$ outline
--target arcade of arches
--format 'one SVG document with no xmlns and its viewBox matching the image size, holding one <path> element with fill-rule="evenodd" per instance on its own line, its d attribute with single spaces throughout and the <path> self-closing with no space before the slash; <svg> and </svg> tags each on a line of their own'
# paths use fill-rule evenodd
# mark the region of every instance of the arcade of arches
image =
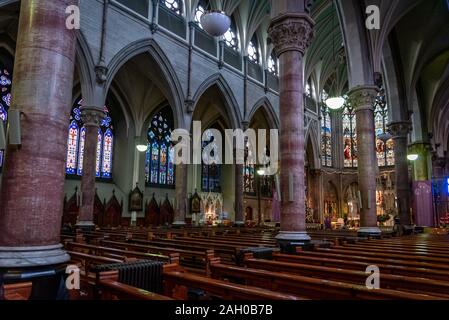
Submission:
<svg viewBox="0 0 449 320">
<path fill-rule="evenodd" d="M 101 1 L 50 0 L 2 1 L 0 9 L 0 117 L 6 132 L 6 147 L 0 151 L 0 268 L 53 265 L 67 261 L 68 255 L 60 244 L 60 230 L 137 227 L 142 228 L 236 226 L 278 228 L 277 239 L 283 248 L 296 241 L 308 242 L 316 230 L 350 231 L 359 236 L 377 236 L 397 230 L 395 224 L 402 225 L 401 232 L 412 227 L 442 227 L 449 223 L 449 7 L 445 0 L 379 0 L 381 30 L 366 30 L 363 13 L 367 0 L 197 1 L 108 0 Z M 279 130 L 279 171 L 273 175 L 263 174 L 263 166 L 250 163 L 251 149 L 245 148 L 245 164 L 176 164 L 175 143 L 170 139 L 174 129 L 183 129 L 193 135 L 194 121 L 200 121 L 204 138 L 201 147 L 214 146 L 216 141 L 210 132 L 234 129 Z M 222 10 L 232 18 L 231 29 L 221 38 L 210 37 L 202 28 L 199 17 L 210 8 Z M 71 4 L 80 5 L 81 30 L 65 29 L 65 8 Z M 345 103 L 340 110 L 329 110 L 325 100 L 336 96 L 344 97 Z M 19 143 L 15 137 L 18 117 L 20 125 Z M 406 157 L 412 154 L 418 156 L 412 162 Z M 270 154 L 269 138 L 265 153 Z"/>
</svg>

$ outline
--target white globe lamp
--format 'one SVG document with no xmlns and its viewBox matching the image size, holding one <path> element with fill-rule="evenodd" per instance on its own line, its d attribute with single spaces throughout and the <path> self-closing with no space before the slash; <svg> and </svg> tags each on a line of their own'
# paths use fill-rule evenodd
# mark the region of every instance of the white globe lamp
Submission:
<svg viewBox="0 0 449 320">
<path fill-rule="evenodd" d="M 219 37 L 224 35 L 229 29 L 231 25 L 231 19 L 224 12 L 216 10 L 211 10 L 202 15 L 200 19 L 201 25 L 204 31 L 205 31 L 210 35 L 214 37 Z"/>
</svg>

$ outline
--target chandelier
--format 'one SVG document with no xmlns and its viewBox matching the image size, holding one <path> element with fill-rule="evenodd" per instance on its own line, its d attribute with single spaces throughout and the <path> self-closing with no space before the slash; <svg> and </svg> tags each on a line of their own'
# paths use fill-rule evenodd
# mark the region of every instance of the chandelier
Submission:
<svg viewBox="0 0 449 320">
<path fill-rule="evenodd" d="M 206 32 L 210 35 L 214 37 L 219 37 L 224 35 L 229 29 L 231 25 L 231 21 L 230 17 L 226 15 L 223 11 L 215 10 L 210 10 L 203 14 L 200 19 L 201 25 Z"/>
</svg>

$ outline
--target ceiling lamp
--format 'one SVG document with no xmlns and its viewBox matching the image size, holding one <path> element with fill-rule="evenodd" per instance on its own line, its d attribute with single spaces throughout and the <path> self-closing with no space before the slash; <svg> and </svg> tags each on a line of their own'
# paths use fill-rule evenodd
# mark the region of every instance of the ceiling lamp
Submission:
<svg viewBox="0 0 449 320">
<path fill-rule="evenodd" d="M 408 160 L 412 161 L 416 161 L 419 157 L 419 155 L 417 154 L 408 154 L 407 157 Z"/>
<path fill-rule="evenodd" d="M 224 12 L 216 10 L 211 10 L 203 14 L 200 19 L 202 28 L 210 35 L 214 37 L 219 37 L 224 35 L 229 29 L 231 25 L 231 19 Z"/>
<path fill-rule="evenodd" d="M 326 103 L 327 107 L 332 110 L 336 110 L 340 109 L 344 106 L 345 102 L 345 99 L 342 97 L 335 97 L 331 98 L 328 98 L 325 103 Z"/>
<path fill-rule="evenodd" d="M 266 172 L 264 168 L 261 168 L 257 170 L 258 175 L 260 176 L 264 176 Z"/>
<path fill-rule="evenodd" d="M 140 152 L 146 152 L 148 148 L 148 146 L 146 145 L 140 144 L 136 146 L 137 150 Z"/>
</svg>

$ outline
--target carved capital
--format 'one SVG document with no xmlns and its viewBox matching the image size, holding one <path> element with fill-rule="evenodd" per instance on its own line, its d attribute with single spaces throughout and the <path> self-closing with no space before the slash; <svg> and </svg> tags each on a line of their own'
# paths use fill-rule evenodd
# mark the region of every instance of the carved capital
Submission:
<svg viewBox="0 0 449 320">
<path fill-rule="evenodd" d="M 314 23 L 312 19 L 307 14 L 286 14 L 278 17 L 273 20 L 268 30 L 269 37 L 269 41 L 273 43 L 275 52 L 278 57 L 284 53 L 290 51 L 297 51 L 304 55 L 306 49 L 310 46 L 314 33 L 313 29 Z"/>
<path fill-rule="evenodd" d="M 392 136 L 393 139 L 406 138 L 411 130 L 412 129 L 411 124 L 409 121 L 402 121 L 398 122 L 393 122 L 389 124 L 388 125 L 388 130 Z"/>
<path fill-rule="evenodd" d="M 356 113 L 363 110 L 369 110 L 374 112 L 374 105 L 377 94 L 377 87 L 373 86 L 360 86 L 358 87 L 352 88 L 348 94 L 351 105 Z"/>
<path fill-rule="evenodd" d="M 92 126 L 99 127 L 102 121 L 105 117 L 105 113 L 103 110 L 96 107 L 84 107 L 84 106 L 80 108 L 81 114 L 81 118 L 85 126 Z"/>
</svg>

